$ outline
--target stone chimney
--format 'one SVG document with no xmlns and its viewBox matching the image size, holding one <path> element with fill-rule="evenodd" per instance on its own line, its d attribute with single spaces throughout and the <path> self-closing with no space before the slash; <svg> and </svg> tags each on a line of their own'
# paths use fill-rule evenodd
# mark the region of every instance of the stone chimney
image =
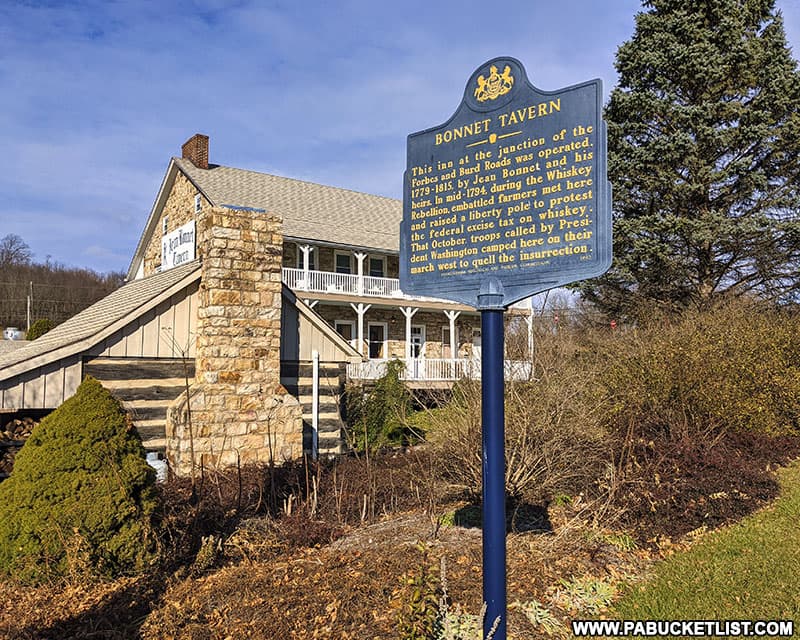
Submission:
<svg viewBox="0 0 800 640">
<path fill-rule="evenodd" d="M 191 161 L 197 168 L 204 169 L 209 169 L 209 136 L 197 133 L 188 140 L 182 146 L 182 158 Z"/>
<path fill-rule="evenodd" d="M 204 207 L 197 220 L 198 251 L 202 259 L 200 288 L 198 296 L 196 379 L 187 396 L 185 392 L 169 407 L 167 421 L 167 457 L 174 472 L 179 475 L 188 475 L 201 466 L 220 468 L 251 462 L 281 462 L 302 457 L 302 405 L 280 385 L 280 364 L 282 232 L 280 218 L 264 211 Z"/>
</svg>

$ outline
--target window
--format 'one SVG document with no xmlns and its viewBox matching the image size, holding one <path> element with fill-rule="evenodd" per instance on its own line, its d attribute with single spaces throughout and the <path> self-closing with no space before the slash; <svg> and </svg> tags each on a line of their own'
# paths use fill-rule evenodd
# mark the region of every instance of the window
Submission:
<svg viewBox="0 0 800 640">
<path fill-rule="evenodd" d="M 385 277 L 385 258 L 383 257 L 369 256 L 369 266 L 368 275 L 372 277 Z"/>
<path fill-rule="evenodd" d="M 352 258 L 350 254 L 336 251 L 335 254 L 335 272 L 342 274 L 352 274 Z"/>
<path fill-rule="evenodd" d="M 355 321 L 349 320 L 334 320 L 334 329 L 353 346 L 355 346 L 356 337 L 355 334 Z"/>
<path fill-rule="evenodd" d="M 386 347 L 387 323 L 368 323 L 369 359 L 375 359 L 386 358 Z"/>
<path fill-rule="evenodd" d="M 419 358 L 424 356 L 426 337 L 426 329 L 424 325 L 411 325 L 411 358 Z"/>
<path fill-rule="evenodd" d="M 317 270 L 317 249 L 313 247 L 309 254 L 309 270 Z M 297 244 L 297 268 L 302 269 L 304 268 L 304 252 L 300 249 L 301 245 Z"/>
<path fill-rule="evenodd" d="M 169 216 L 164 216 L 162 220 L 162 235 L 166 235 L 168 232 L 168 224 Z"/>
<path fill-rule="evenodd" d="M 196 194 L 195 196 L 194 203 L 194 209 L 195 213 L 199 213 L 201 211 L 202 205 L 202 198 L 200 194 Z"/>
</svg>

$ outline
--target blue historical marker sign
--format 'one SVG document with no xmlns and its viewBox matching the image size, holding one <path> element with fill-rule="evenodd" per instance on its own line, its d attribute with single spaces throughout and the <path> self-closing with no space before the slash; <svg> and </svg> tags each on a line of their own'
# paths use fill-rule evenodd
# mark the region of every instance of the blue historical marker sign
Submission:
<svg viewBox="0 0 800 640">
<path fill-rule="evenodd" d="M 503 293 L 502 306 L 551 288 L 605 273 L 611 262 L 611 189 L 606 177 L 606 138 L 602 112 L 602 83 L 598 79 L 551 92 L 541 91 L 529 83 L 521 62 L 504 56 L 488 61 L 473 73 L 457 111 L 444 125 L 408 135 L 401 242 L 400 279 L 404 293 L 439 297 L 479 307 L 478 292 L 487 281 L 499 282 Z"/>
<path fill-rule="evenodd" d="M 433 296 L 464 303 L 480 309 L 484 351 L 482 355 L 482 429 L 483 595 L 487 606 L 484 635 L 497 623 L 493 638 L 506 640 L 506 583 L 504 453 L 503 309 L 516 301 L 550 288 L 602 274 L 611 263 L 611 192 L 606 176 L 606 136 L 601 114 L 602 87 L 599 79 L 552 92 L 541 91 L 529 83 L 522 64 L 512 58 L 496 58 L 482 65 L 470 78 L 461 103 L 455 113 L 444 125 L 409 135 L 404 183 L 404 212 L 401 228 L 400 285 L 404 293 Z"/>
</svg>

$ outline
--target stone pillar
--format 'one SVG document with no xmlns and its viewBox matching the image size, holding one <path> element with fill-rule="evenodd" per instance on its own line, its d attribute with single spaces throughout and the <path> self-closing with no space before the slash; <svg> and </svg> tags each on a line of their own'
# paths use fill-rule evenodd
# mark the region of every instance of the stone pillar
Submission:
<svg viewBox="0 0 800 640">
<path fill-rule="evenodd" d="M 280 353 L 282 236 L 280 218 L 262 211 L 213 208 L 199 214 L 197 230 L 198 253 L 202 260 L 196 343 L 196 382 L 190 387 L 188 403 L 185 392 L 169 408 L 167 420 L 167 458 L 178 475 L 188 475 L 200 465 L 219 468 L 240 463 L 273 461 L 279 463 L 302 455 L 302 407 L 280 384 Z"/>
</svg>

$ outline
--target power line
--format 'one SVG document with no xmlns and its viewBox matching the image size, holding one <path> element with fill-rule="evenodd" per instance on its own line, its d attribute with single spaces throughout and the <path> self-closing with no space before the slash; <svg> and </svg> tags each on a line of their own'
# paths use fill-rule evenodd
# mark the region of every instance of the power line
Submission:
<svg viewBox="0 0 800 640">
<path fill-rule="evenodd" d="M 59 284 L 43 283 L 33 283 L 34 288 L 39 287 L 46 287 L 66 289 L 74 290 L 77 289 L 90 289 L 90 290 L 111 288 L 115 291 L 118 286 L 111 284 L 105 284 L 99 283 L 93 286 L 89 286 L 85 285 L 77 286 Z M 27 288 L 28 284 L 21 282 L 0 282 L 0 285 L 15 287 L 23 287 Z"/>
</svg>

